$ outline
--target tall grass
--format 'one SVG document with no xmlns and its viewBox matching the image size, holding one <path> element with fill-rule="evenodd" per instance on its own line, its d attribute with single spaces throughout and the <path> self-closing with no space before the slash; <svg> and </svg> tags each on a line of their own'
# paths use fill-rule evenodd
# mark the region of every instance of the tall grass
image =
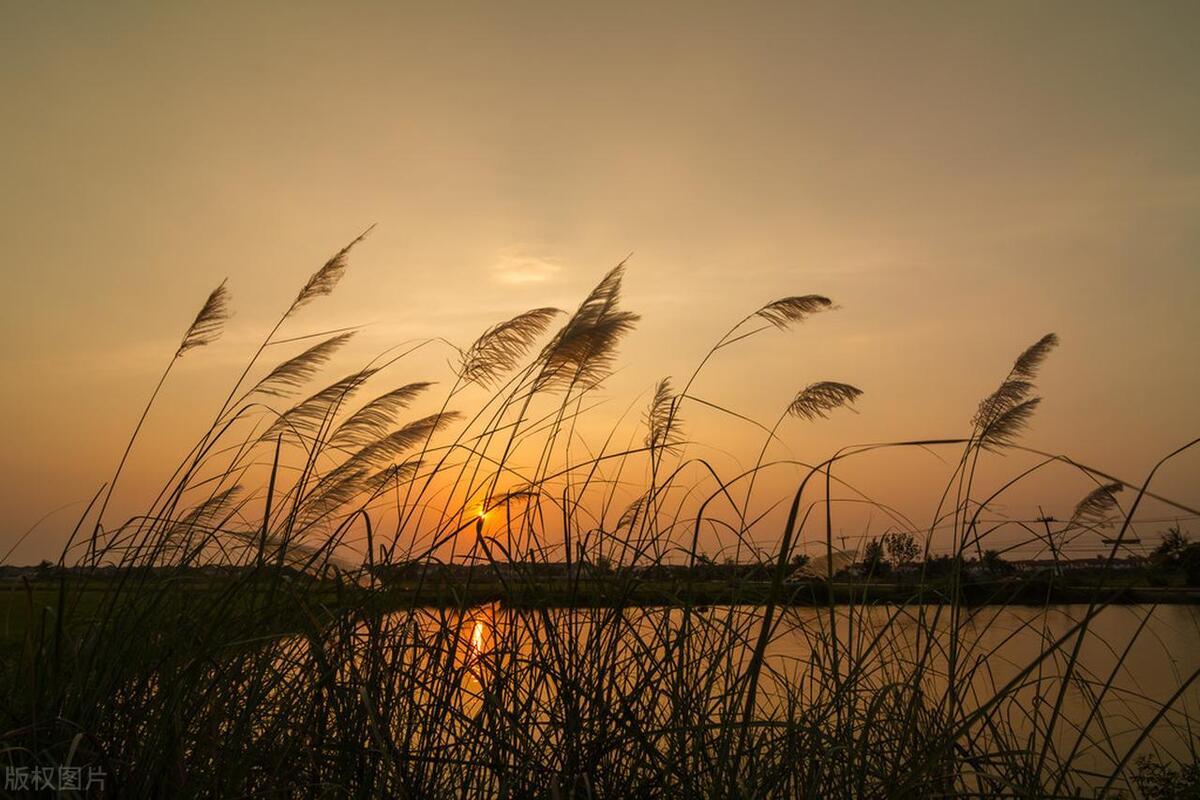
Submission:
<svg viewBox="0 0 1200 800">
<path fill-rule="evenodd" d="M 748 339 L 798 327 L 835 306 L 820 294 L 782 298 L 746 315 L 720 338 L 677 392 L 666 378 L 654 390 L 640 442 L 621 445 L 619 426 L 598 441 L 589 437 L 595 395 L 616 364 L 619 343 L 639 319 L 621 307 L 622 264 L 608 273 L 573 313 L 540 307 L 499 323 L 453 354 L 454 370 L 431 414 L 403 416 L 435 384 L 394 378 L 408 352 L 391 352 L 335 379 L 313 385 L 354 332 L 281 336 L 296 310 L 333 291 L 360 236 L 314 273 L 251 357 L 209 425 L 140 516 L 113 524 L 107 507 L 143 422 L 154 410 L 155 390 L 110 482 L 98 493 L 61 556 L 57 592 L 29 589 L 24 645 L 4 662 L 5 766 L 102 766 L 112 796 L 599 797 L 1065 796 L 1133 790 L 1132 759 L 1155 742 L 1191 743 L 1194 718 L 1180 702 L 1198 675 L 1188 672 L 1166 700 L 1140 695 L 1120 680 L 1130 653 L 1147 643 L 1148 610 L 1099 672 L 1084 656 L 1110 598 L 1103 583 L 1065 622 L 1046 609 L 1008 630 L 975 604 L 982 589 L 966 565 L 1000 529 L 990 511 L 1010 487 L 1065 463 L 1096 483 L 1069 521 L 1025 528 L 1053 551 L 1116 520 L 1115 560 L 1154 473 L 1120 506 L 1121 484 L 1099 471 L 1053 455 L 998 488 L 980 490 L 979 465 L 994 452 L 1014 448 L 1038 404 L 1033 381 L 1058 339 L 1049 334 L 1023 352 L 960 437 L 851 446 L 811 464 L 765 460 L 787 417 L 811 423 L 852 407 L 861 390 L 833 380 L 808 383 L 769 428 L 693 394 L 698 376 Z M 849 595 L 835 592 L 835 502 L 841 490 L 923 537 L 927 555 L 936 530 L 953 545 L 950 576 L 910 582 L 911 605 L 871 602 L 872 575 L 852 577 Z M 920 526 L 840 480 L 842 466 L 886 450 L 919 448 L 953 453 L 953 473 L 928 522 Z M 689 582 L 666 607 L 643 607 L 636 599 L 651 564 L 702 564 L 702 545 L 715 532 L 728 552 L 760 562 L 768 587 L 756 606 L 701 606 Z M 696 454 L 685 425 L 691 405 L 759 428 L 764 441 L 755 464 L 730 473 Z M 219 334 L 230 299 L 222 283 L 189 327 L 163 375 Z M 790 497 L 756 498 L 764 473 L 784 467 L 801 471 Z M 802 537 L 824 542 L 816 581 L 792 581 Z M 535 598 L 527 609 L 474 604 L 470 581 L 488 581 L 508 597 Z M 437 563 L 476 564 L 466 580 L 446 585 Z M 1027 660 L 998 668 L 1019 637 Z M 261 364 L 266 354 L 305 347 L 273 367 Z M 1121 735 L 1135 706 L 1145 732 Z"/>
</svg>

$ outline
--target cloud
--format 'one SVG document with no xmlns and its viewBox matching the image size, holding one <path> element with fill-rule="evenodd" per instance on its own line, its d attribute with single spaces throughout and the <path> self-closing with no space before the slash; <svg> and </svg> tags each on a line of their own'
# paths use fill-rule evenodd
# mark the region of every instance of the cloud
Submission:
<svg viewBox="0 0 1200 800">
<path fill-rule="evenodd" d="M 551 259 L 532 255 L 525 253 L 516 252 L 503 255 L 492 265 L 491 270 L 495 281 L 506 284 L 521 284 L 542 283 L 550 280 L 562 270 L 562 265 Z"/>
</svg>

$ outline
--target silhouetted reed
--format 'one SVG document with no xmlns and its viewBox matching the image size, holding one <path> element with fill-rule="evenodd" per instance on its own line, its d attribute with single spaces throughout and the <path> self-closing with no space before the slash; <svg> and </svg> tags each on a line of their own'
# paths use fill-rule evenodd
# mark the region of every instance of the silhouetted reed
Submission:
<svg viewBox="0 0 1200 800">
<path fill-rule="evenodd" d="M 1021 354 L 997 389 L 979 404 L 968 435 L 852 446 L 811 463 L 766 458 L 787 419 L 814 423 L 858 402 L 863 391 L 847 383 L 817 380 L 799 390 L 771 428 L 698 396 L 693 387 L 717 354 L 758 334 L 789 329 L 835 306 L 824 295 L 787 296 L 745 316 L 710 347 L 681 389 L 668 377 L 655 385 L 638 437 L 583 427 L 637 315 L 620 307 L 624 263 L 611 270 L 553 334 L 558 309 L 538 307 L 498 324 L 453 354 L 451 382 L 436 410 L 405 421 L 403 414 L 436 387 L 430 380 L 400 382 L 362 402 L 365 387 L 389 377 L 404 356 L 387 354 L 318 389 L 308 388 L 352 337 L 350 331 L 275 339 L 294 312 L 334 290 L 364 232 L 314 273 L 258 347 L 213 420 L 142 514 L 116 525 L 107 519 L 108 501 L 127 458 L 80 522 L 86 541 L 69 541 L 53 589 L 26 587 L 29 611 L 20 649 L 3 662 L 5 766 L 102 765 L 111 796 L 646 797 L 808 797 L 1065 796 L 1132 788 L 1131 761 L 1155 735 L 1188 743 L 1195 720 L 1179 703 L 1198 674 L 1188 673 L 1165 702 L 1138 695 L 1120 680 L 1131 651 L 1146 643 L 1149 610 L 1105 670 L 1093 671 L 1082 656 L 1113 597 L 1101 578 L 1084 608 L 1065 618 L 1050 606 L 1054 585 L 979 577 L 985 542 L 1016 526 L 1057 554 L 1074 538 L 1116 521 L 1114 558 L 1151 483 L 1148 477 L 1123 510 L 1117 497 L 1126 484 L 1083 464 L 1068 464 L 1096 483 L 1065 524 L 997 523 L 991 511 L 1010 487 L 1065 459 L 1051 456 L 992 491 L 978 492 L 978 464 L 989 452 L 1015 450 L 1038 405 L 1033 381 L 1058 339 L 1050 333 Z M 928 523 L 917 524 L 838 477 L 843 464 L 889 450 L 957 450 L 944 492 Z M 907 579 L 886 585 L 874 572 L 841 571 L 855 555 L 835 548 L 834 518 L 841 491 L 916 537 L 927 559 Z M 754 464 L 731 470 L 695 453 L 682 421 L 689 402 L 760 430 L 764 440 Z M 169 363 L 217 338 L 229 311 L 224 283 L 209 297 Z M 1046 591 L 1045 606 L 1010 633 L 994 626 L 980 601 Z M 754 500 L 760 475 L 790 470 L 798 476 L 791 496 Z M 721 565 L 700 546 L 715 537 L 753 580 L 713 579 Z M 265 372 L 257 364 L 267 347 L 314 338 L 321 340 Z M 1028 660 L 1001 671 L 999 651 L 1016 636 L 1036 644 Z M 1113 729 L 1133 705 L 1149 725 L 1131 741 Z M 823 563 L 805 567 L 800 541 L 809 534 Z M 935 533 L 951 546 L 941 563 L 929 557 Z M 802 658 L 775 652 L 785 640 L 802 649 Z"/>
</svg>

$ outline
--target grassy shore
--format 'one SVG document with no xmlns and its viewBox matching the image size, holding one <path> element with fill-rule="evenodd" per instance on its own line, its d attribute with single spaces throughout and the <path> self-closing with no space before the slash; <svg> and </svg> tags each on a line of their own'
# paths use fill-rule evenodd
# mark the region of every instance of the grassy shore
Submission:
<svg viewBox="0 0 1200 800">
<path fill-rule="evenodd" d="M 306 584 L 304 595 L 309 602 L 330 609 L 358 607 L 366 601 L 382 611 L 413 608 L 466 608 L 494 603 L 513 608 L 569 608 L 650 606 L 763 605 L 772 599 L 772 584 L 768 581 L 695 580 L 691 582 L 594 578 L 502 582 L 490 577 L 461 582 L 408 580 L 369 590 L 357 584 Z M 956 585 L 952 580 L 913 582 L 879 580 L 791 581 L 775 602 L 782 606 L 823 607 L 832 604 L 852 607 L 867 604 L 950 604 L 957 589 L 959 603 L 968 606 L 1005 605 L 1031 606 L 1085 604 L 1100 598 L 1107 605 L 1200 605 L 1200 588 L 1181 586 L 1155 586 L 1138 577 L 1121 576 L 1105 583 L 1012 577 L 976 580 Z M 12 646 L 21 642 L 31 624 L 44 624 L 58 612 L 60 593 L 65 589 L 76 625 L 94 623 L 106 593 L 112 590 L 109 579 L 69 580 L 46 579 L 0 583 L 0 641 Z M 232 581 L 198 577 L 173 579 L 172 591 L 181 591 L 201 604 L 230 592 Z M 236 595 L 244 600 L 273 593 L 269 580 L 263 577 L 256 586 L 236 588 Z M 276 593 L 280 605 L 279 618 L 290 601 L 287 595 Z"/>
<path fill-rule="evenodd" d="M 513 607 L 536 608 L 715 605 L 763 605 L 774 597 L 771 582 L 702 580 L 685 584 L 673 581 L 629 581 L 592 579 L 531 582 L 484 580 L 459 585 L 440 583 L 432 585 L 413 582 L 387 587 L 386 592 L 396 607 L 481 605 L 494 602 Z M 974 581 L 957 586 L 951 581 L 902 582 L 875 581 L 793 582 L 774 596 L 776 604 L 790 606 L 860 605 L 874 603 L 904 604 L 957 602 L 967 606 L 1085 604 L 1099 598 L 1108 604 L 1200 604 L 1200 589 L 1188 587 L 1156 587 L 1143 582 L 1069 583 L 1021 578 Z"/>
</svg>

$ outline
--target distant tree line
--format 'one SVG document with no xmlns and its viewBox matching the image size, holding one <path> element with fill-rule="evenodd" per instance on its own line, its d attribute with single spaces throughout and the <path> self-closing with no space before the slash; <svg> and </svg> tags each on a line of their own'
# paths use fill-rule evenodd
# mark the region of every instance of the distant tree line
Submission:
<svg viewBox="0 0 1200 800">
<path fill-rule="evenodd" d="M 848 576 L 851 572 L 877 577 L 896 577 L 900 574 L 920 574 L 928 578 L 940 578 L 952 573 L 958 560 L 951 555 L 928 555 L 923 561 L 918 559 L 920 548 L 912 533 L 894 532 L 869 540 L 863 548 L 861 559 L 840 573 Z M 1177 524 L 1164 531 L 1159 544 L 1139 567 L 1151 585 L 1181 585 L 1200 588 L 1200 542 L 1194 542 Z M 976 555 L 963 556 L 961 563 L 969 572 L 1000 577 L 1018 572 L 1017 565 L 1006 559 L 1000 550 L 986 549 Z M 1074 573 L 1095 572 L 1104 568 L 1102 563 L 1106 557 L 1100 557 L 1101 564 L 1085 566 L 1067 559 L 1063 561 L 1060 570 Z M 1117 562 L 1127 563 L 1127 557 L 1117 556 Z"/>
<path fill-rule="evenodd" d="M 1192 587 L 1200 587 L 1200 542 L 1193 542 L 1187 534 L 1182 531 L 1178 525 L 1174 525 L 1165 532 L 1160 543 L 1151 553 L 1150 562 L 1153 572 L 1152 576 L 1157 582 L 1168 581 L 1172 575 L 1182 574 L 1185 585 Z"/>
<path fill-rule="evenodd" d="M 503 563 L 448 564 L 424 561 L 397 562 L 373 565 L 372 571 L 376 578 L 386 582 L 437 579 L 452 582 L 493 578 L 497 572 L 546 579 L 570 576 L 580 578 L 636 577 L 641 580 L 767 581 L 773 578 L 778 565 L 772 560 L 746 562 L 728 558 L 720 560 L 698 552 L 690 564 L 660 563 L 630 567 L 617 564 L 605 557 L 577 558 L 573 562 L 535 561 Z M 891 532 L 867 541 L 858 560 L 838 570 L 835 578 L 867 577 L 902 581 L 921 577 L 934 580 L 949 577 L 958 567 L 973 575 L 1000 577 L 1016 574 L 1019 567 L 994 548 L 960 558 L 949 555 L 924 554 L 913 533 Z M 1150 585 L 1200 587 L 1200 542 L 1195 541 L 1176 524 L 1163 532 L 1160 542 L 1143 561 L 1135 567 Z M 103 566 L 82 570 L 45 561 L 33 567 L 0 566 L 0 579 L 24 577 L 36 579 L 49 579 L 68 574 L 82 574 L 101 579 L 117 575 L 117 568 Z M 158 567 L 144 567 L 137 571 L 153 575 L 232 576 L 251 570 L 247 567 L 202 566 L 185 569 Z M 823 578 L 822 568 L 809 572 L 810 556 L 798 552 L 789 562 L 790 579 Z M 1104 558 L 1087 566 L 1067 560 L 1056 572 L 1087 577 L 1104 569 Z M 1123 566 L 1130 563 L 1124 558 L 1118 559 Z"/>
</svg>

